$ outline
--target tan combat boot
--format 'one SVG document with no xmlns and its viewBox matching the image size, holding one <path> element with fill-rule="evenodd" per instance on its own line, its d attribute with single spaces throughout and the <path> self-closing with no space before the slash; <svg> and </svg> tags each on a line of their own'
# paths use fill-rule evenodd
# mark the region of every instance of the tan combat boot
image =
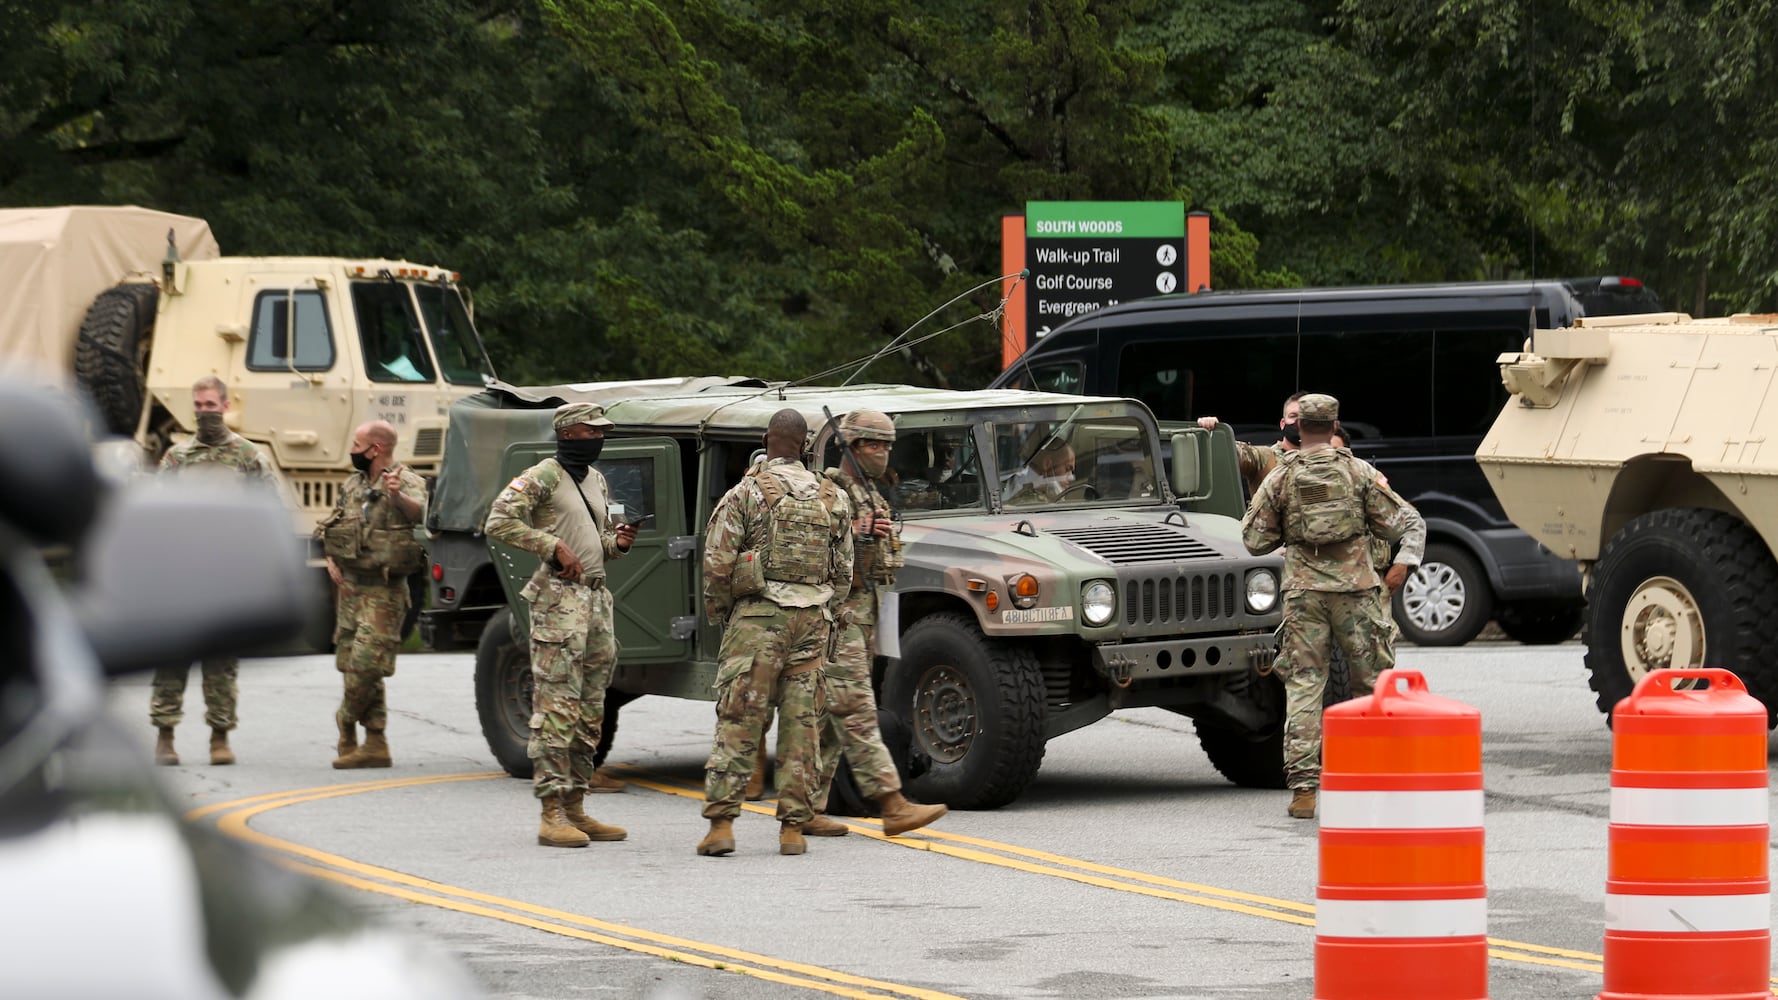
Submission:
<svg viewBox="0 0 1778 1000">
<path fill-rule="evenodd" d="M 386 768 L 392 766 L 392 761 L 387 743 L 382 729 L 373 729 L 367 726 L 365 741 L 355 750 L 336 759 L 332 766 L 337 769 Z"/>
<path fill-rule="evenodd" d="M 172 727 L 158 727 L 158 733 L 155 751 L 155 764 L 169 766 L 178 765 L 179 759 L 174 748 L 173 739 L 174 731 Z"/>
<path fill-rule="evenodd" d="M 926 826 L 946 814 L 948 810 L 944 805 L 928 805 L 911 803 L 899 791 L 886 793 L 878 799 L 886 836 L 896 836 Z"/>
<path fill-rule="evenodd" d="M 735 845 L 731 819 L 711 819 L 710 829 L 696 847 L 697 855 L 715 857 L 726 856 L 734 851 Z"/>
<path fill-rule="evenodd" d="M 590 842 L 590 837 L 569 823 L 564 811 L 562 795 L 550 795 L 541 800 L 541 819 L 538 836 L 538 843 L 543 846 L 571 848 L 584 847 Z"/>
<path fill-rule="evenodd" d="M 337 745 L 337 757 L 345 758 L 358 748 L 357 729 L 357 723 L 338 722 L 339 738 Z"/>
<path fill-rule="evenodd" d="M 1293 790 L 1294 794 L 1288 809 L 1289 817 L 1303 819 L 1310 819 L 1315 818 L 1317 806 L 1317 789 L 1312 787 Z"/>
<path fill-rule="evenodd" d="M 215 765 L 233 765 L 237 759 L 228 744 L 228 730 L 213 728 L 210 744 L 210 764 Z"/>
<path fill-rule="evenodd" d="M 802 826 L 802 833 L 808 836 L 825 837 L 838 837 L 848 835 L 851 829 L 845 824 L 819 814 Z"/>
<path fill-rule="evenodd" d="M 622 793 L 627 787 L 627 783 L 614 777 L 604 768 L 599 768 L 593 774 L 589 780 L 587 791 L 593 793 Z"/>
<path fill-rule="evenodd" d="M 756 759 L 754 768 L 744 790 L 744 796 L 747 801 L 758 801 L 763 798 L 766 783 L 767 761 L 763 748 Z"/>
<path fill-rule="evenodd" d="M 583 791 L 573 791 L 561 795 L 563 811 L 568 823 L 587 836 L 591 841 L 606 842 L 625 841 L 628 832 L 623 828 L 598 822 L 583 811 Z"/>
<path fill-rule="evenodd" d="M 783 821 L 781 825 L 779 854 L 791 856 L 804 854 L 806 850 L 806 843 L 800 825 Z"/>
</svg>

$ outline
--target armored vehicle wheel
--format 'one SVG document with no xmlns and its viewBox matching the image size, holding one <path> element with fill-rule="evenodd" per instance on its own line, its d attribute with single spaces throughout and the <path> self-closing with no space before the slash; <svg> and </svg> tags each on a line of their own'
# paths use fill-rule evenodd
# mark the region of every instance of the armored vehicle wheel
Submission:
<svg viewBox="0 0 1778 1000">
<path fill-rule="evenodd" d="M 1656 669 L 1708 666 L 1730 669 L 1767 708 L 1769 725 L 1778 702 L 1778 666 L 1770 662 L 1770 651 L 1778 645 L 1778 615 L 1773 615 L 1773 594 L 1778 592 L 1778 563 L 1756 532 L 1734 515 L 1707 509 L 1681 508 L 1656 511 L 1631 520 L 1607 543 L 1595 568 L 1585 630 L 1585 660 L 1599 709 L 1609 714 L 1643 676 Z"/>
<path fill-rule="evenodd" d="M 1473 557 L 1461 548 L 1447 543 L 1434 542 L 1427 545 L 1422 563 L 1394 595 L 1392 604 L 1394 616 L 1405 638 L 1423 646 L 1455 646 L 1465 644 L 1479 634 L 1489 621 L 1492 609 L 1492 591 L 1486 575 Z"/>
<path fill-rule="evenodd" d="M 1562 643 L 1573 637 L 1580 631 L 1585 619 L 1585 606 L 1509 605 L 1501 610 L 1496 620 L 1508 637 L 1521 643 L 1537 645 Z"/>
<path fill-rule="evenodd" d="M 1281 678 L 1276 674 L 1262 677 L 1250 671 L 1230 678 L 1230 688 L 1236 693 L 1252 699 L 1275 721 L 1260 732 L 1245 731 L 1198 720 L 1194 724 L 1201 747 L 1216 770 L 1231 782 L 1242 787 L 1264 789 L 1284 789 L 1283 747 L 1284 691 Z"/>
<path fill-rule="evenodd" d="M 159 290 L 148 284 L 122 284 L 100 294 L 88 310 L 78 333 L 74 374 L 98 408 L 110 434 L 134 435 L 145 398 L 145 373 Z"/>
<path fill-rule="evenodd" d="M 1014 801 L 1038 772 L 1045 749 L 1043 680 L 1037 661 L 1027 649 L 987 639 L 969 616 L 949 612 L 930 615 L 911 625 L 902 637 L 900 663 L 885 680 L 882 707 L 911 720 L 914 750 L 932 758 L 931 771 L 911 782 L 907 792 L 915 799 L 962 809 L 993 809 Z"/>
<path fill-rule="evenodd" d="M 513 636 L 511 610 L 503 608 L 491 617 L 484 628 L 476 654 L 475 686 L 477 711 L 483 734 L 494 757 L 510 776 L 529 779 L 532 775 L 532 762 L 528 756 L 529 720 L 532 713 L 532 683 L 528 648 L 516 642 Z"/>
</svg>

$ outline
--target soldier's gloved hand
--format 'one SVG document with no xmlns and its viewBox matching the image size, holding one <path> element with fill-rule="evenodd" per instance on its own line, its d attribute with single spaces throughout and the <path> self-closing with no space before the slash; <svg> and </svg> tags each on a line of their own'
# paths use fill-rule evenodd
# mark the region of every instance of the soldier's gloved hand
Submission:
<svg viewBox="0 0 1778 1000">
<path fill-rule="evenodd" d="M 1392 593 L 1402 586 L 1413 568 L 1403 564 L 1392 564 L 1385 575 L 1384 581 L 1388 591 Z"/>
<path fill-rule="evenodd" d="M 637 525 L 629 523 L 616 525 L 614 530 L 617 546 L 621 549 L 626 551 L 632 546 L 638 531 Z"/>
<path fill-rule="evenodd" d="M 553 562 L 558 566 L 557 575 L 561 579 L 579 582 L 584 567 L 578 558 L 568 547 L 565 542 L 557 541 Z"/>
<path fill-rule="evenodd" d="M 343 575 L 340 569 L 331 556 L 326 559 L 327 572 L 331 580 L 336 587 L 342 585 L 343 581 Z"/>
</svg>

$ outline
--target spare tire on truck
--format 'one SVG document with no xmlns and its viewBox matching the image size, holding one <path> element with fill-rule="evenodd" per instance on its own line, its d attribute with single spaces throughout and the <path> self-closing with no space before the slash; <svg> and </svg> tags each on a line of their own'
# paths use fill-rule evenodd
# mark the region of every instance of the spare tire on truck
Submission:
<svg viewBox="0 0 1778 1000">
<path fill-rule="evenodd" d="M 158 288 L 149 284 L 123 284 L 102 292 L 89 308 L 79 330 L 75 356 L 75 372 L 78 382 L 95 404 L 110 434 L 135 435 L 146 396 L 145 374 L 158 300 Z"/>
</svg>

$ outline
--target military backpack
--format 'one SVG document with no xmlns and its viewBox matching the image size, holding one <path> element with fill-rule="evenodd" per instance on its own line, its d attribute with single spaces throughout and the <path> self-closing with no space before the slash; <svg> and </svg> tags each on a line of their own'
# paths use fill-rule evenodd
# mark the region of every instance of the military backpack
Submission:
<svg viewBox="0 0 1778 1000">
<path fill-rule="evenodd" d="M 1286 530 L 1286 544 L 1324 545 L 1345 541 L 1364 533 L 1366 529 L 1364 490 L 1353 467 L 1350 451 L 1330 448 L 1291 452 L 1283 456 L 1284 476 L 1280 497 Z"/>
<path fill-rule="evenodd" d="M 771 469 L 762 469 L 754 476 L 765 500 L 768 517 L 766 538 L 755 554 L 743 553 L 741 563 L 757 564 L 761 580 L 816 585 L 827 583 L 831 571 L 831 536 L 832 512 L 838 500 L 838 490 L 831 481 L 820 477 L 816 496 L 802 499 L 789 492 L 783 480 Z"/>
</svg>

